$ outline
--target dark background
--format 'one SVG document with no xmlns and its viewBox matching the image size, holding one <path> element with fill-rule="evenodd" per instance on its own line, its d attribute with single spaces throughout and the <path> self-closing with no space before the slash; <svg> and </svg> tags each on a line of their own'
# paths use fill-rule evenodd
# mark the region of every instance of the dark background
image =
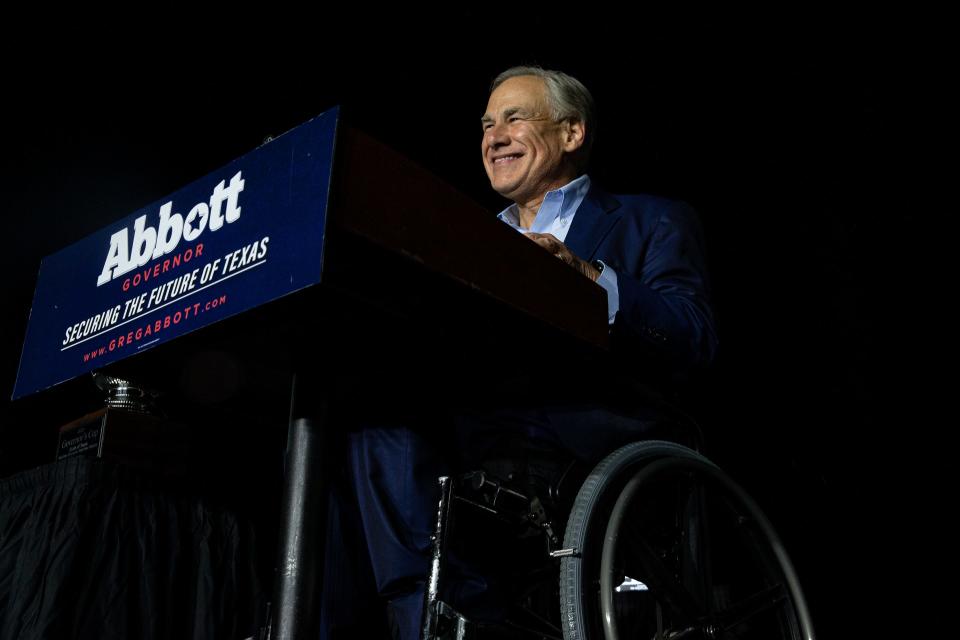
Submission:
<svg viewBox="0 0 960 640">
<path fill-rule="evenodd" d="M 700 413 L 711 455 L 754 493 L 781 530 L 809 595 L 823 637 L 842 637 L 900 616 L 888 599 L 903 600 L 915 560 L 900 541 L 935 498 L 908 492 L 904 480 L 924 468 L 900 436 L 932 434 L 918 416 L 926 391 L 918 344 L 926 328 L 911 320 L 921 298 L 915 266 L 924 212 L 908 197 L 918 158 L 916 143 L 927 114 L 920 108 L 925 60 L 915 54 L 925 30 L 892 18 L 881 23 L 865 17 L 839 25 L 829 18 L 753 16 L 750 21 L 669 21 L 634 13 L 585 17 L 586 10 L 555 15 L 497 7 L 417 15 L 396 11 L 374 17 L 363 10 L 320 21 L 268 16 L 242 32 L 215 20 L 203 25 L 170 24 L 146 34 L 141 23 L 114 30 L 42 30 L 5 50 L 6 134 L 3 173 L 5 248 L 0 257 L 6 278 L 3 386 L 12 389 L 39 259 L 185 184 L 338 103 L 355 125 L 402 152 L 494 211 L 505 205 L 489 188 L 480 162 L 480 122 L 491 78 L 510 65 L 529 62 L 563 70 L 583 80 L 597 98 L 600 122 L 591 177 L 613 192 L 646 192 L 686 200 L 699 211 L 705 229 L 722 345 L 720 360 L 703 384 Z M 4 404 L 3 474 L 39 463 L 38 443 L 55 425 L 32 425 L 16 405 Z"/>
</svg>

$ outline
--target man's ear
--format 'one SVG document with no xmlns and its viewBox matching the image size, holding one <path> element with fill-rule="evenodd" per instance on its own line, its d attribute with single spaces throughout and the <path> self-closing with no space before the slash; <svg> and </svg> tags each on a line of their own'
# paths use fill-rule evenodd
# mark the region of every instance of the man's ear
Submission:
<svg viewBox="0 0 960 640">
<path fill-rule="evenodd" d="M 586 133 L 584 124 L 581 120 L 569 119 L 564 121 L 564 152 L 571 153 L 579 149 L 584 143 Z"/>
</svg>

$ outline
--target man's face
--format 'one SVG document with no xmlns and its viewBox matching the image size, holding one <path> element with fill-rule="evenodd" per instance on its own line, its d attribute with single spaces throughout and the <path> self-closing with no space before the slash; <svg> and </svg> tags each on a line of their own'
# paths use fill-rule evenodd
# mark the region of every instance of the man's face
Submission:
<svg viewBox="0 0 960 640">
<path fill-rule="evenodd" d="M 543 195 L 548 191 L 561 187 L 575 177 L 575 171 L 565 155 L 580 146 L 583 137 L 571 136 L 570 122 L 555 123 L 551 117 L 546 90 L 543 80 L 535 76 L 518 76 L 506 80 L 491 93 L 482 121 L 483 127 L 482 149 L 483 163 L 492 187 L 500 194 L 523 205 Z"/>
</svg>

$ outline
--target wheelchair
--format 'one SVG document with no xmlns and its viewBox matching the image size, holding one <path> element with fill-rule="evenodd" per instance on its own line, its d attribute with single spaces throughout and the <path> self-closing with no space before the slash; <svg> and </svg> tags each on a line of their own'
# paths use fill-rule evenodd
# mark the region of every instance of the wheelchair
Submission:
<svg viewBox="0 0 960 640">
<path fill-rule="evenodd" d="M 482 640 L 489 638 L 573 640 L 636 638 L 655 640 L 761 638 L 767 639 L 814 640 L 812 621 L 794 569 L 773 527 L 750 496 L 718 467 L 694 449 L 668 440 L 644 440 L 621 446 L 591 469 L 577 473 L 576 462 L 546 465 L 528 452 L 518 461 L 484 463 L 483 468 L 457 477 L 442 476 L 420 640 Z M 510 608 L 496 623 L 477 622 L 441 597 L 452 528 L 461 528 L 465 520 L 468 530 L 483 532 L 479 544 L 512 569 L 508 581 Z M 490 535 L 494 522 L 507 534 L 506 543 Z"/>
</svg>

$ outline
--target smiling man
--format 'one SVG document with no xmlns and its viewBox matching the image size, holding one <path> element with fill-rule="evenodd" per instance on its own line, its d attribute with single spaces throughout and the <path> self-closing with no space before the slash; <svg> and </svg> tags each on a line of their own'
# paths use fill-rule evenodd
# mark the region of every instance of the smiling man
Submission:
<svg viewBox="0 0 960 640">
<path fill-rule="evenodd" d="M 584 176 L 578 179 L 588 158 L 593 131 L 592 100 L 588 91 L 579 81 L 562 73 L 527 67 L 517 67 L 504 72 L 494 82 L 486 111 L 481 119 L 483 131 L 482 146 L 483 163 L 493 189 L 515 203 L 498 216 L 516 229 L 527 231 L 527 236 L 596 282 L 601 275 L 602 267 L 584 261 L 568 250 L 562 241 L 574 212 L 589 187 L 589 180 Z M 616 294 L 616 282 L 608 277 L 602 284 L 609 294 Z M 544 215 L 537 214 L 546 203 Z"/>
<path fill-rule="evenodd" d="M 611 196 L 593 184 L 584 171 L 590 155 L 595 129 L 593 101 L 589 91 L 577 80 L 561 72 L 532 67 L 514 67 L 495 78 L 482 122 L 482 160 L 492 187 L 514 203 L 499 214 L 499 218 L 607 290 L 608 320 L 620 345 L 637 345 L 669 375 L 682 375 L 711 361 L 717 344 L 708 300 L 701 234 L 696 216 L 686 205 L 647 195 Z"/>
<path fill-rule="evenodd" d="M 477 455 L 504 433 L 523 440 L 548 441 L 551 446 L 591 464 L 623 443 L 640 438 L 654 417 L 637 409 L 634 394 L 624 394 L 616 381 L 652 367 L 666 378 L 685 375 L 711 361 L 717 343 L 707 296 L 700 232 L 695 214 L 685 205 L 653 196 L 608 194 L 596 186 L 585 173 L 595 131 L 592 96 L 579 81 L 563 73 L 532 67 L 515 67 L 495 79 L 482 120 L 482 160 L 493 189 L 513 202 L 498 217 L 606 290 L 614 348 L 628 365 L 625 372 L 601 371 L 570 379 L 568 387 L 560 390 L 565 403 L 536 394 L 528 405 L 489 415 L 459 416 L 456 427 L 464 443 L 457 455 L 472 465 Z M 382 428 L 367 426 L 350 434 L 350 474 L 376 590 L 389 604 L 395 637 L 411 640 L 418 638 L 436 497 L 435 477 L 450 470 L 432 442 L 413 429 L 392 425 Z M 471 593 L 482 607 L 489 578 L 461 566 L 459 594 Z M 466 596 L 455 604 L 469 606 Z"/>
<path fill-rule="evenodd" d="M 554 113 L 544 80 L 535 75 L 507 76 L 498 84 L 491 94 L 486 111 L 481 120 L 483 129 L 482 150 L 484 166 L 492 187 L 500 194 L 516 202 L 521 220 L 527 228 L 532 225 L 544 196 L 549 191 L 560 188 L 578 176 L 578 166 L 574 159 L 585 143 L 585 123 L 575 117 Z"/>
</svg>

